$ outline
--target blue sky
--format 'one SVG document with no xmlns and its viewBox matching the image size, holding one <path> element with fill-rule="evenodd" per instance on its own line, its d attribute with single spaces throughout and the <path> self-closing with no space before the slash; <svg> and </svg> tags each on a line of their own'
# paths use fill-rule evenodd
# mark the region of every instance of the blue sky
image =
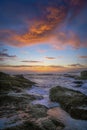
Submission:
<svg viewBox="0 0 87 130">
<path fill-rule="evenodd" d="M 87 10 L 87 1 L 85 0 L 51 0 L 37 0 L 2 0 L 0 2 L 0 58 L 0 70 L 3 71 L 14 72 L 19 71 L 23 72 L 27 71 L 28 73 L 31 72 L 55 72 L 68 71 L 77 69 L 83 69 L 87 68 L 87 14 L 86 16 Z"/>
</svg>

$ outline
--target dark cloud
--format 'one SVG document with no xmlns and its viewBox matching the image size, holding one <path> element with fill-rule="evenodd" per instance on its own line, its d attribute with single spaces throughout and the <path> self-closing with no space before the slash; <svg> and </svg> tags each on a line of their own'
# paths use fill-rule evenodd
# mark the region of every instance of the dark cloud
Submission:
<svg viewBox="0 0 87 130">
<path fill-rule="evenodd" d="M 31 63 L 42 63 L 42 61 L 38 61 L 30 60 L 25 60 L 20 62 Z"/>
<path fill-rule="evenodd" d="M 4 53 L 8 51 L 8 49 L 4 49 L 6 48 L 2 49 L 2 51 L 0 52 Z"/>
<path fill-rule="evenodd" d="M 84 65 L 77 63 L 78 64 L 73 64 L 67 66 L 76 67 L 86 67 Z"/>
<path fill-rule="evenodd" d="M 17 56 L 15 55 L 10 55 L 7 53 L 7 49 L 2 49 L 4 50 L 0 51 L 0 61 L 4 61 L 8 59 L 12 59 L 11 60 L 15 58 L 17 58 Z"/>
<path fill-rule="evenodd" d="M 57 58 L 54 57 L 44 57 L 49 60 L 53 60 Z"/>
<path fill-rule="evenodd" d="M 55 68 L 67 68 L 61 65 L 50 65 L 50 67 Z"/>
<path fill-rule="evenodd" d="M 13 68 L 17 67 L 21 68 L 20 67 L 28 68 L 27 67 L 33 68 L 31 67 L 36 68 L 56 68 L 54 69 L 59 68 L 65 68 L 67 67 L 56 65 L 50 65 L 46 66 L 42 65 L 2 65 L 4 66 L 0 65 L 0 67 L 15 67 Z"/>
<path fill-rule="evenodd" d="M 17 68 L 26 67 L 24 68 L 29 67 L 33 67 L 35 66 L 27 65 L 2 65 L 4 66 L 0 65 L 0 67 L 7 67 L 11 68 L 9 67 Z"/>
<path fill-rule="evenodd" d="M 0 57 L 4 57 L 11 58 L 16 58 L 18 56 L 14 55 L 8 55 L 10 54 L 0 52 Z"/>
</svg>

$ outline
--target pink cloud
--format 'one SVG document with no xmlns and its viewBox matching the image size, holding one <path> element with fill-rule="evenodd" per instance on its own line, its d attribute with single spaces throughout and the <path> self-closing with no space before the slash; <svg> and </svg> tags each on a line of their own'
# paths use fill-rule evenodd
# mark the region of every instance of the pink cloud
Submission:
<svg viewBox="0 0 87 130">
<path fill-rule="evenodd" d="M 87 56 L 83 55 L 85 56 L 79 56 L 79 58 L 86 59 L 87 57 Z"/>
</svg>

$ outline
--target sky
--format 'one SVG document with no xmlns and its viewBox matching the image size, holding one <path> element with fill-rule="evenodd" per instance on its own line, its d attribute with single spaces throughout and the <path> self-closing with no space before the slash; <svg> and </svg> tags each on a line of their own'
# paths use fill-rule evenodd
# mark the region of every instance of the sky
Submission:
<svg viewBox="0 0 87 130">
<path fill-rule="evenodd" d="M 21 73 L 41 73 L 46 73 L 73 71 L 84 69 L 87 69 L 87 0 L 0 0 L 0 71 L 8 72 Z"/>
</svg>

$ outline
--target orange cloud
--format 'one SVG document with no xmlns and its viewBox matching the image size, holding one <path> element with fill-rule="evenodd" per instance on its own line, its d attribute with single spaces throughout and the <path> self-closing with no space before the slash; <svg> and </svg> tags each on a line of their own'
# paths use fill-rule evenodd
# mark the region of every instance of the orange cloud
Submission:
<svg viewBox="0 0 87 130">
<path fill-rule="evenodd" d="M 48 9 L 47 7 L 45 11 L 42 12 L 45 14 L 43 19 L 39 21 L 40 20 L 34 20 L 34 22 L 32 26 L 28 28 L 28 31 L 24 33 L 20 34 L 19 34 L 15 32 L 10 31 L 12 30 L 7 30 L 0 32 L 0 34 L 3 33 L 1 34 L 5 37 L 3 38 L 2 36 L 1 41 L 4 41 L 11 45 L 16 46 L 21 46 L 30 45 L 46 41 L 50 39 L 50 37 L 54 35 L 51 35 L 51 31 L 53 31 L 55 27 L 61 23 L 64 19 L 66 15 L 66 11 L 65 8 L 61 7 L 60 8 L 52 7 L 48 7 Z"/>
<path fill-rule="evenodd" d="M 36 23 L 35 27 L 31 27 L 31 29 L 29 33 L 26 33 L 22 35 L 17 35 L 16 32 L 8 30 L 6 30 L 5 29 L 2 34 L 1 32 L 0 30 L 0 32 L 2 35 L 4 33 L 5 36 L 0 39 L 3 42 L 7 41 L 5 42 L 10 45 L 19 47 L 28 45 L 39 44 L 43 44 L 44 42 L 46 43 L 47 41 L 49 45 L 50 44 L 54 49 L 56 49 L 60 50 L 65 49 L 66 46 L 70 46 L 77 49 L 78 48 L 83 47 L 87 47 L 87 42 L 85 41 L 86 42 L 81 41 L 79 37 L 73 32 L 72 31 L 64 32 L 60 32 L 52 34 L 50 32 L 51 30 L 49 32 L 48 34 L 47 30 L 40 29 L 43 28 L 43 25 L 39 23 L 39 25 L 37 24 Z M 36 28 L 38 28 L 41 30 L 36 31 Z M 40 50 L 39 52 L 44 52 Z M 53 28 L 49 28 L 51 29 Z"/>
<path fill-rule="evenodd" d="M 27 20 L 27 26 L 28 26 L 27 31 L 25 31 L 21 32 L 21 34 L 15 31 L 11 30 L 1 30 L 0 33 L 0 38 L 1 42 L 3 42 L 10 45 L 18 47 L 27 46 L 37 44 L 43 44 L 44 42 L 49 44 L 50 43 L 54 48 L 59 49 L 64 49 L 67 45 L 76 48 L 83 46 L 87 47 L 87 44 L 82 42 L 78 36 L 74 33 L 72 32 L 68 32 L 54 33 L 54 30 L 60 26 L 62 22 L 64 22 L 68 13 L 69 7 L 63 6 L 63 5 L 59 7 L 57 4 L 57 6 L 53 6 L 45 7 L 44 10 L 42 8 L 42 17 L 39 19 L 34 19 L 32 20 L 32 24 L 29 23 L 29 26 Z M 81 7 L 81 0 L 65 0 L 65 2 L 69 3 L 72 7 L 75 6 L 77 6 L 79 4 Z M 82 2 L 82 3 L 86 3 L 84 2 Z M 73 12 L 75 12 L 74 10 Z"/>
</svg>

